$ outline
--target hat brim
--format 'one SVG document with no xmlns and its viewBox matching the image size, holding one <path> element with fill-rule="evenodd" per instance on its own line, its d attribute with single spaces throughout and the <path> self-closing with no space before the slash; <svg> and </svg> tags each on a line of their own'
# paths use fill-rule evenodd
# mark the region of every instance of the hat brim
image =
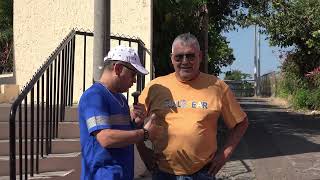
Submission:
<svg viewBox="0 0 320 180">
<path fill-rule="evenodd" d="M 141 66 L 134 64 L 130 64 L 136 69 L 137 73 L 144 75 L 146 75 L 150 73 L 142 66 Z"/>
<path fill-rule="evenodd" d="M 143 66 L 135 64 L 132 64 L 129 62 L 124 61 L 120 59 L 115 59 L 107 58 L 108 57 L 104 58 L 104 62 L 109 61 L 122 61 L 122 62 L 130 64 L 136 71 L 138 74 L 145 75 L 149 74 L 149 73 Z"/>
</svg>

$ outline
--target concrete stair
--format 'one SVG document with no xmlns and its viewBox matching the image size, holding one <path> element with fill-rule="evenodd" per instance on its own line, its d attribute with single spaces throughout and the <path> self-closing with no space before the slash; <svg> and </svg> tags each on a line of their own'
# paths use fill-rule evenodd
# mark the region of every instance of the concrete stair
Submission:
<svg viewBox="0 0 320 180">
<path fill-rule="evenodd" d="M 44 158 L 39 157 L 39 174 L 36 174 L 32 177 L 28 176 L 28 179 L 34 179 L 67 180 L 79 179 L 80 177 L 81 164 L 80 141 L 78 122 L 77 107 L 66 108 L 66 112 L 65 121 L 58 124 L 58 138 L 52 140 L 52 153 L 47 156 L 45 154 Z M 10 179 L 9 178 L 9 115 L 11 104 L 0 104 L 0 175 L 0 180 Z M 17 179 L 19 179 L 19 155 L 18 157 L 19 147 L 18 124 L 16 121 L 16 161 Z M 27 122 L 24 122 L 24 116 L 23 119 L 22 124 L 23 130 L 26 124 L 28 128 L 28 138 L 27 140 L 28 154 L 27 158 L 30 159 L 30 143 L 31 125 L 29 116 Z M 24 132 L 22 130 L 22 149 L 24 149 L 25 143 Z M 36 137 L 37 128 L 35 123 L 33 131 L 35 136 Z M 25 155 L 22 156 L 23 171 L 24 173 L 24 161 Z M 34 153 L 36 153 L 36 139 L 34 141 Z M 30 160 L 28 163 L 28 170 L 30 170 Z M 36 163 L 34 160 L 34 170 Z M 30 109 L 28 108 L 29 113 L 30 115 Z M 35 154 L 33 159 L 36 159 Z M 44 129 L 44 136 L 46 133 Z M 44 144 L 43 148 L 46 148 Z M 24 155 L 24 150 L 22 152 Z M 40 144 L 39 149 L 40 151 Z"/>
<path fill-rule="evenodd" d="M 55 154 L 61 154 L 66 153 L 79 152 L 80 149 L 79 138 L 71 139 L 62 139 L 58 138 L 60 139 L 53 139 L 52 142 L 52 153 Z M 9 154 L 9 140 L 0 140 L 0 157 L 3 156 L 5 156 Z M 19 152 L 18 145 L 19 147 L 19 142 L 17 139 L 16 144 L 16 154 L 20 153 Z M 22 141 L 22 148 L 23 146 L 22 154 L 24 154 L 24 150 L 25 144 L 23 139 Z M 27 144 L 28 148 L 29 149 L 31 148 L 31 144 L 29 139 Z M 36 141 L 34 141 L 34 152 L 37 152 L 35 151 L 36 149 Z M 44 152 L 46 151 L 46 147 L 44 144 L 43 148 Z M 39 147 L 39 151 L 40 153 L 41 146 L 40 144 Z M 29 152 L 30 154 L 30 149 Z"/>
<path fill-rule="evenodd" d="M 68 180 L 79 179 L 79 175 L 73 170 L 69 170 L 71 171 L 61 171 L 49 172 L 45 172 L 37 174 L 34 174 L 34 175 L 32 178 L 29 174 L 28 179 L 33 180 L 48 180 L 46 179 L 55 180 Z M 9 176 L 2 176 L 1 178 L 0 176 L 0 180 L 8 180 L 9 178 Z M 18 179 L 20 178 L 19 174 L 17 177 L 16 175 L 16 179 Z M 24 180 L 24 175 L 23 178 Z"/>
</svg>

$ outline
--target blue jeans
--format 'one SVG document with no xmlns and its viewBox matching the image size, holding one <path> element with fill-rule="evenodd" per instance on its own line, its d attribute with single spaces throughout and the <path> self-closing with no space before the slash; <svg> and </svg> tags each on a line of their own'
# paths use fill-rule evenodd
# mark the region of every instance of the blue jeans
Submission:
<svg viewBox="0 0 320 180">
<path fill-rule="evenodd" d="M 204 168 L 195 173 L 190 175 L 177 175 L 171 174 L 158 170 L 154 172 L 153 172 L 152 176 L 152 180 L 215 180 L 216 178 L 208 173 L 208 168 Z"/>
</svg>

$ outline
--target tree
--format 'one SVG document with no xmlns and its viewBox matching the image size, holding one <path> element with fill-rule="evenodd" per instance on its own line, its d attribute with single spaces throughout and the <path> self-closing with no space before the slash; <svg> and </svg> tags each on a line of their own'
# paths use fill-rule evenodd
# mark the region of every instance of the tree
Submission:
<svg viewBox="0 0 320 180">
<path fill-rule="evenodd" d="M 298 68 L 297 76 L 303 77 L 305 73 L 309 72 L 320 65 L 320 0 L 269 0 L 249 7 L 248 16 L 245 18 L 247 25 L 254 24 L 258 24 L 265 29 L 263 32 L 267 34 L 272 45 L 283 47 L 294 47 L 293 51 L 288 53 L 291 62 L 283 64 L 295 64 Z M 289 69 L 284 67 L 284 69 L 289 70 Z"/>
<path fill-rule="evenodd" d="M 2 71 L 12 71 L 13 62 L 12 59 L 13 39 L 13 4 L 12 0 L 3 0 L 1 1 L 0 2 L 0 73 L 2 73 Z"/>
<path fill-rule="evenodd" d="M 227 80 L 233 80 L 237 81 L 244 80 L 252 77 L 251 76 L 250 74 L 243 73 L 242 71 L 238 70 L 233 70 L 231 71 L 227 71 L 225 74 L 225 75 L 224 79 Z"/>
<path fill-rule="evenodd" d="M 233 27 L 236 23 L 237 12 L 239 7 L 243 5 L 241 0 L 230 1 L 220 0 L 154 0 L 153 23 L 153 45 L 152 50 L 153 54 L 152 56 L 154 63 L 156 76 L 164 75 L 173 71 L 169 57 L 171 50 L 171 44 L 174 38 L 179 34 L 189 32 L 195 35 L 199 38 L 200 44 L 201 46 L 205 40 L 203 31 L 208 28 L 208 61 L 209 73 L 214 74 L 218 74 L 221 72 L 220 68 L 229 65 L 235 60 L 232 49 L 228 45 L 226 38 L 221 35 L 221 32 Z M 205 22 L 205 16 L 208 16 L 208 20 Z M 207 14 L 205 13 L 204 6 L 207 10 Z M 200 49 L 204 50 L 203 45 Z"/>
</svg>

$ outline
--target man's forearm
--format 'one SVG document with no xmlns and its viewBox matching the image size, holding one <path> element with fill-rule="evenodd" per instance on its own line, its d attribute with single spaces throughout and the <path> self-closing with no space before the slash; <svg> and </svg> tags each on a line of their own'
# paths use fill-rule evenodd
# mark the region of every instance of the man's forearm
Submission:
<svg viewBox="0 0 320 180">
<path fill-rule="evenodd" d="M 104 129 L 106 130 L 102 130 L 96 134 L 97 139 L 101 146 L 102 146 L 106 148 L 117 148 L 126 146 L 137 143 L 144 140 L 144 133 L 142 129 L 137 130 L 133 130 L 129 131 L 122 130 Z"/>
<path fill-rule="evenodd" d="M 236 147 L 245 133 L 248 126 L 248 121 L 247 116 L 243 121 L 237 124 L 229 133 L 225 144 L 223 148 L 221 153 L 223 153 L 226 159 L 229 159 Z"/>
<path fill-rule="evenodd" d="M 148 170 L 151 171 L 155 168 L 156 164 L 154 157 L 154 151 L 145 146 L 144 142 L 140 142 L 136 144 L 137 148 L 141 158 L 143 161 Z"/>
</svg>

